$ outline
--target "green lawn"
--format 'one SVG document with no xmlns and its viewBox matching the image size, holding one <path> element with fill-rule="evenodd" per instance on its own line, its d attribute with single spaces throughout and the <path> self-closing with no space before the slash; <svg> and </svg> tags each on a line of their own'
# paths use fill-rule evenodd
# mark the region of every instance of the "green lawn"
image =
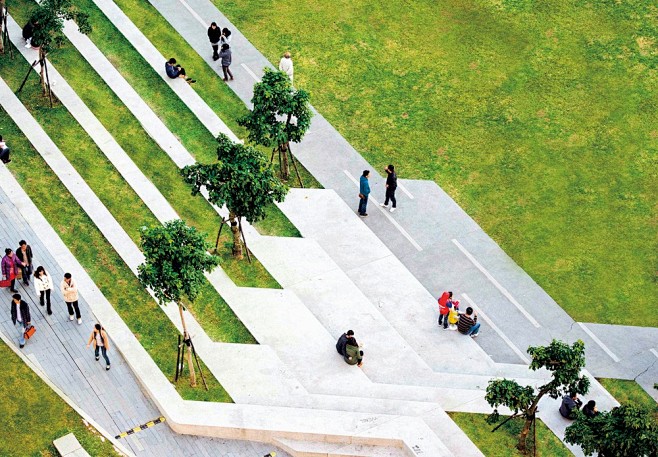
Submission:
<svg viewBox="0 0 658 457">
<path fill-rule="evenodd" d="M 655 197 L 658 193 L 658 72 L 658 17 L 653 3 L 642 0 L 587 2 L 568 0 L 542 2 L 527 0 L 422 0 L 411 2 L 328 0 L 301 2 L 293 0 L 212 0 L 271 61 L 277 63 L 283 51 L 291 50 L 295 64 L 295 84 L 312 92 L 314 106 L 378 169 L 394 162 L 401 178 L 434 179 L 499 243 L 504 250 L 577 320 L 617 324 L 658 325 L 657 286 L 658 245 Z M 642 309 L 643 320 L 632 317 Z M 619 313 L 620 303 L 627 312 Z"/>
<path fill-rule="evenodd" d="M 54 457 L 59 455 L 51 442 L 69 433 L 73 433 L 86 451 L 93 456 L 105 456 L 118 455 L 109 441 L 100 439 L 100 435 L 92 426 L 85 426 L 81 417 L 40 379 L 6 344 L 0 341 L 0 371 L 4 375 L 0 387 L 0 396 L 6 400 L 0 403 L 0 417 L 2 417 L 3 429 L 0 435 L 0 456 L 27 456 Z"/>
<path fill-rule="evenodd" d="M 177 331 L 175 327 L 142 286 L 123 261 L 32 146 L 4 110 L 0 108 L 0 133 L 12 145 L 13 153 L 9 169 L 45 217 L 88 273 L 162 371 L 169 379 L 173 379 L 175 366 L 172 362 L 175 352 Z M 215 339 L 228 342 L 254 343 L 254 339 L 224 303 L 220 301 L 207 302 L 199 299 L 200 307 L 207 306 L 213 310 L 205 315 L 219 316 L 217 321 L 208 319 L 213 324 L 207 326 L 206 331 Z M 231 401 L 228 394 L 204 366 L 210 389 L 209 393 L 200 388 L 191 389 L 186 381 L 178 382 L 177 389 L 184 399 L 207 401 Z M 25 90 L 27 95 L 36 88 L 36 81 L 31 80 Z M 139 213 L 139 208 L 133 208 L 135 217 L 149 218 L 148 214 Z M 41 106 L 42 102 L 39 109 L 52 113 L 57 112 Z M 3 70 L 3 78 L 8 72 Z"/>
<path fill-rule="evenodd" d="M 643 407 L 654 412 L 654 417 L 658 420 L 658 404 L 637 382 L 630 380 L 625 380 L 605 378 L 597 379 L 609 393 L 613 395 L 618 402 L 622 404 L 631 404 Z"/>
<path fill-rule="evenodd" d="M 519 457 L 524 455 L 516 449 L 518 442 L 518 436 L 523 427 L 523 421 L 519 419 L 514 419 L 508 422 L 495 432 L 490 431 L 496 426 L 487 424 L 485 420 L 487 416 L 483 414 L 457 413 L 452 412 L 449 415 L 481 451 L 487 457 Z M 573 455 L 555 435 L 545 426 L 541 420 L 537 420 L 537 456 L 554 457 L 565 457 Z M 528 443 L 528 448 L 532 450 L 532 429 Z"/>
</svg>

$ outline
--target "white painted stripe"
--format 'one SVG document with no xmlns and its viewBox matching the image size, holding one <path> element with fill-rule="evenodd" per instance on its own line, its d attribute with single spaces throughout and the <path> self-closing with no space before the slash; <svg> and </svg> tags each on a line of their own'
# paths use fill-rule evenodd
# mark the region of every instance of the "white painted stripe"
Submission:
<svg viewBox="0 0 658 457">
<path fill-rule="evenodd" d="M 526 364 L 530 364 L 530 361 L 522 351 L 505 335 L 494 323 L 470 297 L 465 293 L 461 294 L 467 302 L 477 311 L 478 315 L 484 319 L 487 323 L 505 342 Z"/>
<path fill-rule="evenodd" d="M 414 198 L 412 194 L 400 183 L 398 183 L 398 187 L 411 199 L 413 200 Z"/>
<path fill-rule="evenodd" d="M 261 81 L 257 76 L 246 64 L 242 63 L 241 64 L 241 65 L 245 70 L 249 74 L 251 75 L 253 79 L 257 82 L 261 82 Z"/>
<path fill-rule="evenodd" d="M 658 351 L 655 350 L 657 349 L 652 348 L 651 347 L 650 352 L 652 352 L 652 354 L 658 358 Z"/>
<path fill-rule="evenodd" d="M 452 241 L 460 250 L 490 281 L 511 303 L 515 305 L 520 312 L 537 328 L 541 327 L 539 323 L 534 318 L 501 284 L 476 260 L 474 256 L 463 247 L 456 239 L 452 239 Z"/>
<path fill-rule="evenodd" d="M 598 345 L 616 362 L 621 361 L 594 333 L 582 323 L 578 322 L 578 324 L 594 341 Z"/>
<path fill-rule="evenodd" d="M 180 2 L 190 13 L 204 28 L 207 28 L 211 25 L 202 19 L 189 5 L 185 0 L 179 0 Z"/>
<path fill-rule="evenodd" d="M 385 208 L 381 207 L 375 198 L 369 196 L 369 198 L 373 203 L 382 213 L 400 232 L 418 251 L 422 251 L 421 247 L 409 234 L 390 214 Z M 347 176 L 357 187 L 359 187 L 359 183 L 353 175 L 346 170 L 343 171 Z"/>
</svg>

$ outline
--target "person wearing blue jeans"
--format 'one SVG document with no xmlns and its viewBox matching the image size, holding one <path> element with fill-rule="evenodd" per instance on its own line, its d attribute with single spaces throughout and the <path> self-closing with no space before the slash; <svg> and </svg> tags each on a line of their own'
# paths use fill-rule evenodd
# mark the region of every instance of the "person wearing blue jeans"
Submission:
<svg viewBox="0 0 658 457">
<path fill-rule="evenodd" d="M 360 198 L 358 210 L 358 214 L 362 217 L 367 217 L 368 215 L 366 212 L 368 197 L 370 192 L 370 188 L 368 180 L 370 171 L 368 170 L 364 170 L 362 175 L 360 178 L 360 183 L 359 198 Z"/>
<path fill-rule="evenodd" d="M 478 336 L 480 327 L 480 323 L 477 322 L 477 313 L 474 312 L 472 307 L 468 307 L 465 314 L 461 314 L 459 318 L 457 326 L 460 333 L 470 336 L 474 338 Z"/>
<path fill-rule="evenodd" d="M 100 351 L 106 363 L 106 371 L 110 369 L 110 361 L 107 355 L 107 351 L 109 348 L 109 339 L 105 330 L 100 324 L 95 324 L 94 328 L 91 334 L 87 344 L 87 349 L 93 342 L 94 346 L 95 358 L 97 362 L 100 358 L 99 353 Z"/>
<path fill-rule="evenodd" d="M 28 303 L 21 299 L 21 294 L 15 294 L 12 296 L 11 309 L 11 315 L 12 323 L 17 327 L 19 334 L 19 342 L 20 348 L 24 348 L 25 342 L 24 331 L 31 323 L 31 318 Z"/>
</svg>

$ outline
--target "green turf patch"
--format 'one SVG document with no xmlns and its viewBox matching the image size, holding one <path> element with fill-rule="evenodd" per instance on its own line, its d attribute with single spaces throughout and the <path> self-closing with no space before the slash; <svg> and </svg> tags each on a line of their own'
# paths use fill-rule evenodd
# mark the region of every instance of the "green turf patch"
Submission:
<svg viewBox="0 0 658 457">
<path fill-rule="evenodd" d="M 400 178 L 435 179 L 576 321 L 658 326 L 656 266 L 658 262 L 655 197 L 658 193 L 658 90 L 658 17 L 650 1 L 596 2 L 503 0 L 406 2 L 330 0 L 300 2 L 293 0 L 212 0 L 272 62 L 278 62 L 283 51 L 292 51 L 296 86 L 311 90 L 314 105 L 377 170 L 393 162 Z"/>
<path fill-rule="evenodd" d="M 486 457 L 522 457 L 522 453 L 516 449 L 518 442 L 518 436 L 523 428 L 524 421 L 520 419 L 512 419 L 495 432 L 490 431 L 496 426 L 487 424 L 485 420 L 488 415 L 482 414 L 459 413 L 453 412 L 448 414 L 467 435 Z M 537 420 L 537 452 L 536 456 L 555 457 L 567 457 L 573 455 L 541 420 Z M 531 430 L 528 441 L 528 449 L 532 450 L 533 435 Z"/>
<path fill-rule="evenodd" d="M 0 370 L 3 374 L 3 380 L 0 384 L 0 395 L 5 400 L 0 403 L 0 415 L 3 419 L 3 430 L 0 436 L 0 456 L 38 456 L 47 457 L 59 455 L 51 442 L 72 432 L 86 451 L 93 456 L 118 456 L 109 440 L 101 440 L 101 436 L 92 426 L 85 426 L 81 417 L 53 391 L 4 343 L 0 341 Z"/>
<path fill-rule="evenodd" d="M 658 421 L 658 403 L 636 382 L 632 380 L 625 380 L 606 378 L 599 378 L 598 380 L 609 393 L 621 404 L 630 404 L 648 409 L 653 412 L 654 416 Z"/>
</svg>

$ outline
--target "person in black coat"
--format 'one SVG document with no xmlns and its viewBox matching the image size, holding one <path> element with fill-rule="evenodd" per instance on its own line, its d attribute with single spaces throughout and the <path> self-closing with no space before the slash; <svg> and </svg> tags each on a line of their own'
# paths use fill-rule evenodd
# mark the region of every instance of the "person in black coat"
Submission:
<svg viewBox="0 0 658 457">
<path fill-rule="evenodd" d="M 22 28 L 22 37 L 25 39 L 26 43 L 25 47 L 29 48 L 32 47 L 39 47 L 33 40 L 35 30 L 38 26 L 38 22 L 33 18 L 31 18 L 26 25 Z"/>
<path fill-rule="evenodd" d="M 348 331 L 340 336 L 336 344 L 336 349 L 338 353 L 342 356 L 346 356 L 346 346 L 349 338 L 353 338 L 354 334 L 353 330 L 348 330 Z"/>
<path fill-rule="evenodd" d="M 20 348 L 24 348 L 25 342 L 24 333 L 25 329 L 31 325 L 31 319 L 29 307 L 26 301 L 22 300 L 20 294 L 15 294 L 12 296 L 11 309 L 11 318 L 14 325 L 18 327 Z"/>
<path fill-rule="evenodd" d="M 19 242 L 19 246 L 15 253 L 18 259 L 20 259 L 22 263 L 21 269 L 22 273 L 22 278 L 25 285 L 28 286 L 29 284 L 30 277 L 33 271 L 32 266 L 33 255 L 31 247 L 24 239 Z"/>
<path fill-rule="evenodd" d="M 387 208 L 390 200 L 392 205 L 390 212 L 394 212 L 396 209 L 396 202 L 395 193 L 397 186 L 397 174 L 396 176 L 394 165 L 389 165 L 384 169 L 387 174 L 386 184 L 385 201 L 381 205 L 382 207 Z"/>
<path fill-rule="evenodd" d="M 214 21 L 213 21 L 208 29 L 207 34 L 213 50 L 213 60 L 219 60 L 219 54 L 218 52 L 220 39 L 222 34 L 221 30 Z"/>
</svg>

